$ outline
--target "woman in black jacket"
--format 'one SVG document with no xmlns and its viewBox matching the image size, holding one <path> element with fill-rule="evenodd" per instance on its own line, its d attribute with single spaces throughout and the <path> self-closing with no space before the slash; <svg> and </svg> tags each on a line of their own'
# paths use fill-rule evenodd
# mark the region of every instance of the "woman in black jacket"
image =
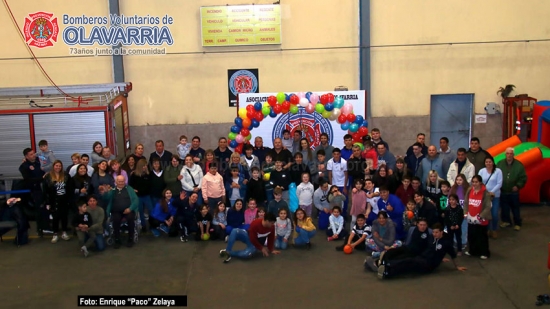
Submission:
<svg viewBox="0 0 550 309">
<path fill-rule="evenodd" d="M 70 238 L 67 233 L 68 229 L 68 217 L 69 203 L 71 199 L 72 188 L 70 188 L 69 176 L 64 171 L 62 162 L 60 160 L 56 160 L 53 164 L 52 170 L 45 176 L 43 184 L 43 190 L 46 203 L 46 209 L 49 210 L 52 220 L 52 224 L 53 236 L 51 242 L 55 244 L 58 240 L 59 224 L 61 221 L 61 227 L 62 233 L 61 238 L 64 240 L 69 240 Z"/>
<path fill-rule="evenodd" d="M 77 171 L 75 175 L 70 180 L 70 184 L 72 188 L 72 197 L 70 206 L 74 209 L 77 201 L 81 198 L 83 198 L 89 195 L 94 194 L 92 185 L 92 181 L 91 177 L 87 173 L 87 166 L 84 164 L 79 164 L 77 167 Z"/>
<path fill-rule="evenodd" d="M 135 171 L 130 175 L 129 184 L 136 192 L 139 199 L 139 208 L 138 206 L 141 221 L 142 223 L 142 231 L 145 232 L 146 230 L 146 225 L 145 214 L 144 209 L 147 208 L 149 215 L 152 213 L 154 207 L 151 201 L 151 183 L 150 176 L 146 159 L 142 159 L 137 162 Z"/>
</svg>

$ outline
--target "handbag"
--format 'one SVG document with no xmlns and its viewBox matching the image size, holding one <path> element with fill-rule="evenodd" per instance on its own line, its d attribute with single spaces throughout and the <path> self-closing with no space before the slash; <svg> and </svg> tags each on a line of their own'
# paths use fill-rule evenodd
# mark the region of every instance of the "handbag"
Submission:
<svg viewBox="0 0 550 309">
<path fill-rule="evenodd" d="M 189 169 L 186 168 L 186 170 L 191 178 L 191 179 L 193 183 L 193 187 L 195 188 L 199 186 L 197 185 L 194 178 Z"/>
</svg>

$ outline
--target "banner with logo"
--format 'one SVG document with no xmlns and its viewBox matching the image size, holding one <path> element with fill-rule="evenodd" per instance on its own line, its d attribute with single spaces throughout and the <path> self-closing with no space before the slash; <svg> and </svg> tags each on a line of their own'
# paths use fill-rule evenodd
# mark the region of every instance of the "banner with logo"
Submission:
<svg viewBox="0 0 550 309">
<path fill-rule="evenodd" d="M 325 118 L 320 114 L 316 112 L 308 113 L 304 107 L 300 106 L 296 114 L 289 113 L 283 114 L 278 114 L 275 118 L 267 117 L 263 119 L 258 127 L 251 131 L 252 136 L 251 141 L 252 145 L 255 137 L 260 136 L 263 138 L 264 146 L 272 147 L 274 138 L 282 137 L 284 130 L 289 130 L 292 136 L 295 130 L 302 130 L 302 136 L 308 139 L 313 149 L 320 143 L 320 134 L 327 133 L 329 137 L 329 143 L 337 147 L 343 147 L 343 141 L 344 135 L 348 134 L 348 130 L 343 130 L 337 121 Z M 320 95 L 327 93 L 333 93 L 335 97 L 342 97 L 345 103 L 350 103 L 353 107 L 353 114 L 367 119 L 366 110 L 365 91 L 321 91 L 312 93 Z M 266 103 L 269 96 L 276 96 L 278 93 L 259 93 L 257 94 L 239 94 L 239 108 L 245 108 L 249 105 L 253 105 L 257 102 Z"/>
<path fill-rule="evenodd" d="M 239 94 L 250 93 L 259 93 L 259 69 L 239 69 L 237 70 L 228 70 L 228 87 L 229 103 L 229 107 L 233 107 L 237 106 L 237 97 Z"/>
<path fill-rule="evenodd" d="M 43 48 L 51 47 L 62 42 L 67 46 L 69 55 L 92 55 L 96 56 L 107 55 L 120 55 L 124 56 L 135 55 L 166 55 L 166 46 L 174 45 L 174 39 L 171 30 L 175 19 L 166 13 L 164 16 L 111 14 L 103 16 L 95 16 L 82 14 L 73 16 L 68 14 L 58 15 L 48 12 L 36 12 L 28 14 L 25 18 L 22 31 L 26 42 L 30 47 Z"/>
</svg>

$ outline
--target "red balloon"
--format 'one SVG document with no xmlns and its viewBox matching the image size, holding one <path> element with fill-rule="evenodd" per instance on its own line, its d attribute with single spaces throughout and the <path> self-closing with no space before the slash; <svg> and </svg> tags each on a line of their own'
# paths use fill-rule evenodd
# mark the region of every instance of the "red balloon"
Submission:
<svg viewBox="0 0 550 309">
<path fill-rule="evenodd" d="M 242 121 L 242 126 L 246 128 L 248 128 L 251 124 L 251 120 L 248 118 L 244 118 Z"/>
<path fill-rule="evenodd" d="M 284 114 L 286 114 L 290 111 L 289 110 L 290 107 L 285 108 L 285 107 L 283 104 L 281 112 Z M 284 102 L 287 103 L 289 102 Z"/>
<path fill-rule="evenodd" d="M 247 111 L 247 118 L 251 119 L 255 118 L 255 111 Z"/>
<path fill-rule="evenodd" d="M 342 114 L 338 117 L 337 122 L 340 124 L 342 124 L 346 122 L 347 120 L 346 115 Z"/>
<path fill-rule="evenodd" d="M 238 145 L 235 149 L 236 152 L 241 154 L 242 153 L 243 143 L 242 143 Z"/>
<path fill-rule="evenodd" d="M 273 106 L 273 111 L 277 114 L 281 113 L 282 109 L 282 106 L 279 104 L 275 104 L 277 105 Z M 244 127 L 244 124 L 243 125 Z"/>
<path fill-rule="evenodd" d="M 354 143 L 357 142 L 362 142 L 362 136 L 358 133 L 353 133 L 352 136 Z M 242 136 L 242 133 L 241 134 Z"/>
<path fill-rule="evenodd" d="M 288 111 L 290 107 L 290 103 L 287 101 L 286 101 L 282 103 L 282 106 L 283 110 L 287 110 Z"/>
<path fill-rule="evenodd" d="M 362 127 L 364 126 L 360 127 L 357 133 L 361 136 L 364 136 L 368 134 L 368 128 L 366 127 Z"/>
<path fill-rule="evenodd" d="M 300 98 L 296 95 L 292 95 L 290 98 L 290 103 L 294 105 L 297 105 L 299 102 Z"/>
<path fill-rule="evenodd" d="M 253 112 L 254 110 L 254 105 L 248 105 L 246 108 L 247 112 Z"/>
<path fill-rule="evenodd" d="M 240 134 L 244 137 L 248 136 L 250 133 L 250 132 L 247 128 L 243 128 L 242 130 L 241 128 Z"/>
<path fill-rule="evenodd" d="M 332 93 L 328 93 L 327 96 L 327 97 L 328 102 L 326 103 L 333 103 L 334 101 L 334 95 Z"/>
<path fill-rule="evenodd" d="M 257 111 L 255 114 L 254 119 L 255 119 L 260 122 L 261 121 L 264 119 L 264 116 L 262 112 L 261 111 Z"/>
<path fill-rule="evenodd" d="M 353 123 L 355 121 L 356 117 L 353 113 L 351 113 L 347 115 L 347 120 L 351 123 Z"/>
<path fill-rule="evenodd" d="M 275 96 L 269 96 L 267 101 L 270 106 L 273 107 L 276 103 L 277 105 L 277 100 Z"/>
</svg>

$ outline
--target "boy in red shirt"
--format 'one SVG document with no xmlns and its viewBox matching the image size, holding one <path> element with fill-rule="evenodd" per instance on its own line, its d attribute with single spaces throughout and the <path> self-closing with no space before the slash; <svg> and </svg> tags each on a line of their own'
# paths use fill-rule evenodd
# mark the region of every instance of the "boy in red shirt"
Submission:
<svg viewBox="0 0 550 309">
<path fill-rule="evenodd" d="M 224 258 L 224 263 L 228 263 L 232 257 L 247 258 L 251 258 L 255 252 L 262 252 L 263 256 L 267 257 L 270 253 L 275 255 L 280 253 L 280 251 L 274 250 L 274 245 L 275 231 L 274 224 L 276 221 L 275 215 L 271 213 L 266 213 L 263 219 L 260 218 L 253 221 L 250 225 L 248 232 L 243 229 L 233 229 L 228 239 L 226 249 L 220 250 L 220 257 Z M 246 246 L 245 250 L 231 251 L 236 240 L 243 242 Z M 267 247 L 264 246 L 267 238 Z"/>
</svg>

